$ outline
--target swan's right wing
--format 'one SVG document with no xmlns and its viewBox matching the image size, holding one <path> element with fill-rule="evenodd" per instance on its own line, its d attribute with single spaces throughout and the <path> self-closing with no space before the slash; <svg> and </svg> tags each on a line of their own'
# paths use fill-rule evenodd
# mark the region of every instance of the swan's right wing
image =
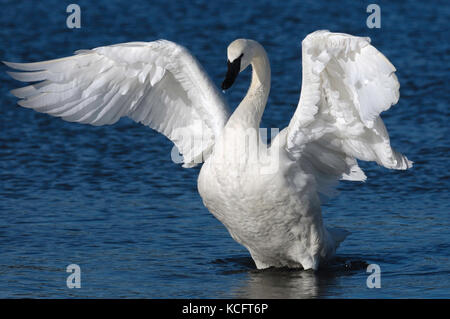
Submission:
<svg viewBox="0 0 450 319">
<path fill-rule="evenodd" d="M 359 167 L 355 159 L 374 161 L 385 167 L 393 169 L 406 169 L 412 166 L 412 162 L 391 147 L 388 133 L 379 114 L 398 102 L 399 94 L 399 86 L 394 67 L 385 56 L 370 44 L 370 39 L 325 31 L 317 31 L 307 36 L 302 43 L 302 60 L 303 74 L 301 95 L 297 109 L 285 132 L 285 147 L 290 155 L 311 171 L 317 181 L 319 191 L 340 178 L 350 180 L 365 180 L 366 176 Z"/>
<path fill-rule="evenodd" d="M 184 47 L 169 41 L 162 40 L 151 42 L 140 42 L 126 43 L 80 51 L 73 56 L 54 60 L 32 63 L 17 63 L 5 62 L 9 67 L 27 72 L 7 72 L 16 80 L 27 82 L 42 81 L 11 92 L 20 99 L 19 105 L 62 118 L 68 121 L 98 125 L 112 124 L 125 116 L 150 127 L 163 134 L 175 143 L 183 157 L 185 167 L 190 167 L 202 162 L 209 153 L 229 116 L 228 108 L 220 93 L 196 59 Z"/>
</svg>

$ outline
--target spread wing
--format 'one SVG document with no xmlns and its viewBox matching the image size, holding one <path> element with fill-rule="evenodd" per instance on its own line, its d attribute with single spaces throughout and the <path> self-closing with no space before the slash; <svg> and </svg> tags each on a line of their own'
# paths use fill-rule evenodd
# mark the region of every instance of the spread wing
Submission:
<svg viewBox="0 0 450 319">
<path fill-rule="evenodd" d="M 302 43 L 302 54 L 303 74 L 301 95 L 296 111 L 284 133 L 285 139 L 285 147 L 291 156 L 298 161 L 314 175 L 320 191 L 326 192 L 328 186 L 338 179 L 357 180 L 365 180 L 366 176 L 359 167 L 356 160 L 374 161 L 389 169 L 406 169 L 412 166 L 412 162 L 391 147 L 388 133 L 379 114 L 398 102 L 399 96 L 399 84 L 395 74 L 396 70 L 386 57 L 370 44 L 370 39 L 325 31 L 317 31 L 307 36 Z"/>
<path fill-rule="evenodd" d="M 10 67 L 24 72 L 8 72 L 14 79 L 25 82 L 40 82 L 21 88 L 13 90 L 12 94 L 21 99 L 17 104 L 37 111 L 60 117 L 67 121 L 98 125 L 113 124 L 124 116 L 155 129 L 173 141 L 183 156 L 185 167 L 191 167 L 201 162 L 207 157 L 229 116 L 228 108 L 220 93 L 198 62 L 183 46 L 165 40 L 150 42 L 132 42 L 79 51 L 74 56 L 47 61 L 32 63 L 19 63 L 3 62 Z"/>
</svg>

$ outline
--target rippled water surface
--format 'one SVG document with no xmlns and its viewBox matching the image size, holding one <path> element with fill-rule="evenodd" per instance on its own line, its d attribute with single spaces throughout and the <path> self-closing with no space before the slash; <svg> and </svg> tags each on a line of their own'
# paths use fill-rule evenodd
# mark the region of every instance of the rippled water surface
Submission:
<svg viewBox="0 0 450 319">
<path fill-rule="evenodd" d="M 450 297 L 449 191 L 449 45 L 448 38 L 449 8 L 445 1 L 424 2 L 404 1 L 396 3 L 381 0 L 382 29 L 369 29 L 365 26 L 367 1 L 339 1 L 334 5 L 327 1 L 150 1 L 77 1 L 82 11 L 82 29 L 70 30 L 65 27 L 67 1 L 2 1 L 0 13 L 0 59 L 11 61 L 37 61 L 70 55 L 75 50 L 128 41 L 149 41 L 164 38 L 183 44 L 199 59 L 218 86 L 226 70 L 226 46 L 237 37 L 254 38 L 265 46 L 272 64 L 272 89 L 262 126 L 283 128 L 287 125 L 298 99 L 301 82 L 301 39 L 318 28 L 372 37 L 372 42 L 397 66 L 401 89 L 401 101 L 383 116 L 394 146 L 416 163 L 410 171 L 389 171 L 370 163 L 360 163 L 368 177 L 367 183 L 341 183 L 341 195 L 324 206 L 326 224 L 345 228 L 352 233 L 342 245 L 333 264 L 317 273 L 300 271 L 278 270 L 257 271 L 246 250 L 231 239 L 226 230 L 204 207 L 196 189 L 197 169 L 184 169 L 170 161 L 171 142 L 149 129 L 124 118 L 114 126 L 94 127 L 70 123 L 16 106 L 16 99 L 7 92 L 20 84 L 7 77 L 4 65 L 0 72 L 0 297 L 137 297 L 141 298 L 196 297 L 216 298 L 253 297 L 281 298 L 338 297 L 400 298 L 411 297 Z M 245 72 L 225 97 L 233 107 L 241 100 L 249 83 L 249 73 Z M 80 265 L 82 272 L 82 289 L 67 289 L 65 267 L 72 263 Z M 366 286 L 366 264 L 380 264 L 382 288 L 369 290 Z"/>
</svg>

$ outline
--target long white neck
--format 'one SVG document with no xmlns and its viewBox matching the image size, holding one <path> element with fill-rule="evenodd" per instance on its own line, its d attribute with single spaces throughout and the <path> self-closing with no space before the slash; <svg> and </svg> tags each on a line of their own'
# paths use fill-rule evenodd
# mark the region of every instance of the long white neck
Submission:
<svg viewBox="0 0 450 319">
<path fill-rule="evenodd" d="M 268 57 L 263 47 L 259 44 L 255 42 L 255 53 L 251 62 L 252 70 L 252 76 L 251 83 L 246 95 L 230 118 L 228 122 L 227 126 L 232 127 L 238 126 L 242 128 L 253 128 L 258 129 L 260 124 L 261 118 L 265 108 L 270 90 L 271 72 Z"/>
</svg>

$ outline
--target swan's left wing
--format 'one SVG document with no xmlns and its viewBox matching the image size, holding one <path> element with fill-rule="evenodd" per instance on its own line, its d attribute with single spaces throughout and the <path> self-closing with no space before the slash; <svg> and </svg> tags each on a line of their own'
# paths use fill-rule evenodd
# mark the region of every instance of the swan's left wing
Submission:
<svg viewBox="0 0 450 319">
<path fill-rule="evenodd" d="M 182 154 L 185 167 L 190 167 L 202 162 L 209 154 L 229 115 L 228 108 L 220 93 L 196 59 L 183 46 L 164 40 L 151 42 L 137 42 L 125 43 L 79 51 L 73 56 L 54 60 L 32 63 L 15 63 L 5 62 L 8 66 L 26 72 L 7 72 L 15 79 L 26 82 L 42 81 L 41 82 L 11 91 L 14 95 L 20 98 L 19 105 L 62 118 L 67 121 L 98 125 L 113 124 L 126 115 L 137 122 L 148 126 L 163 134 L 171 140 Z"/>
<path fill-rule="evenodd" d="M 285 146 L 290 155 L 304 165 L 309 167 L 317 181 L 319 190 L 324 188 L 332 179 L 365 180 L 365 175 L 358 166 L 356 159 L 375 162 L 389 169 L 406 169 L 412 166 L 412 162 L 391 147 L 388 133 L 379 114 L 398 102 L 399 96 L 399 86 L 394 67 L 385 56 L 370 44 L 370 39 L 325 31 L 317 31 L 307 36 L 302 43 L 302 54 L 303 74 L 301 95 L 297 109 L 285 132 Z"/>
</svg>

